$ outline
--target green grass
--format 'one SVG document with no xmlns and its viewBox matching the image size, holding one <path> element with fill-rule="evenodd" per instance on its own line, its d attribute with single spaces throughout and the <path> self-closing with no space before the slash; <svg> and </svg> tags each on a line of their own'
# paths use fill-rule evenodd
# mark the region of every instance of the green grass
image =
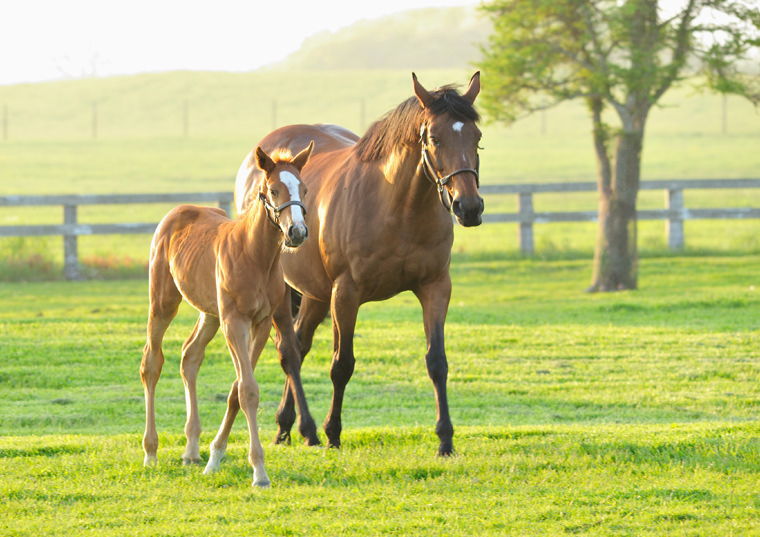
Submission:
<svg viewBox="0 0 760 537">
<path fill-rule="evenodd" d="M 138 372 L 145 322 L 147 284 L 140 280 L 107 282 L 0 284 L 1 355 L 0 448 L 4 475 L 0 489 L 5 535 L 77 535 L 97 531 L 99 535 L 132 535 L 143 530 L 156 535 L 264 534 L 269 535 L 427 535 L 436 533 L 498 535 L 751 535 L 760 531 L 756 486 L 760 470 L 757 414 L 760 406 L 757 256 L 651 258 L 642 265 L 642 290 L 632 293 L 582 294 L 589 277 L 588 260 L 518 260 L 467 251 L 455 254 L 453 275 L 455 284 L 447 326 L 451 405 L 457 455 L 450 459 L 437 459 L 432 389 L 424 368 L 421 313 L 414 297 L 406 293 L 388 302 L 363 305 L 357 327 L 355 375 L 348 387 L 344 416 L 344 446 L 340 452 L 270 445 L 283 376 L 270 344 L 255 371 L 263 393 L 259 419 L 273 489 L 251 492 L 244 420 L 238 420 L 221 473 L 202 477 L 200 467 L 182 467 L 184 403 L 177 356 L 196 315 L 184 306 L 167 337 L 165 366 L 158 393 L 159 467 L 144 470 L 140 445 L 144 410 Z M 203 456 L 224 411 L 224 398 L 234 373 L 220 337 L 210 347 L 199 380 Z M 324 325 L 304 366 L 305 388 L 314 416 L 321 421 L 329 401 L 330 329 Z"/>
</svg>

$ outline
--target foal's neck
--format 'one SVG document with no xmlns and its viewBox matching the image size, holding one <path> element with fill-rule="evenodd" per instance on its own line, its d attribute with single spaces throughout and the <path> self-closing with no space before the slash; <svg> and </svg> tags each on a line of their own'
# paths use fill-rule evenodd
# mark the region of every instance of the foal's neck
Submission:
<svg viewBox="0 0 760 537">
<path fill-rule="evenodd" d="M 273 265 L 278 262 L 284 238 L 279 226 L 270 219 L 266 208 L 257 197 L 253 203 L 237 223 L 237 229 L 243 243 L 243 247 L 248 257 L 258 261 L 265 259 L 273 259 Z"/>
</svg>

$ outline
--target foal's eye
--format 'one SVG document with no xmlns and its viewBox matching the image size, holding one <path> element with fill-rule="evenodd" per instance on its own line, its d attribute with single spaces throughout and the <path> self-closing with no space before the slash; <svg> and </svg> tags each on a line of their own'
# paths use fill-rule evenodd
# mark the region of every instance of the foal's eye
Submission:
<svg viewBox="0 0 760 537">
<path fill-rule="evenodd" d="M 279 196 L 279 191 L 276 189 L 270 189 L 270 192 L 271 196 L 275 198 Z"/>
<path fill-rule="evenodd" d="M 437 147 L 440 146 L 440 140 L 436 137 L 431 137 L 430 139 L 432 144 Z"/>
</svg>

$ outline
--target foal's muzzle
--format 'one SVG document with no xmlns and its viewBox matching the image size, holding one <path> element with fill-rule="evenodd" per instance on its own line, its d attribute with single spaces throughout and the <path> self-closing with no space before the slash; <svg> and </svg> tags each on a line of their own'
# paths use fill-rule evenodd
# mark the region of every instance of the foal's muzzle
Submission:
<svg viewBox="0 0 760 537">
<path fill-rule="evenodd" d="M 308 237 L 308 227 L 303 223 L 293 223 L 288 228 L 285 234 L 285 246 L 293 248 L 300 246 Z"/>
</svg>

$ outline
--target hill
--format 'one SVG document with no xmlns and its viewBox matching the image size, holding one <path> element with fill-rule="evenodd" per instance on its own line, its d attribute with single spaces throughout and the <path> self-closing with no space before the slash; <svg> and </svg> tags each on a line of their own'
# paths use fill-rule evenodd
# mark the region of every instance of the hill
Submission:
<svg viewBox="0 0 760 537">
<path fill-rule="evenodd" d="M 283 61 L 272 66 L 273 69 L 318 70 L 371 69 L 418 69 L 422 66 L 429 69 L 460 69 L 469 67 L 480 57 L 479 44 L 484 43 L 493 26 L 473 5 L 447 8 L 433 8 L 409 10 L 377 19 L 363 20 L 334 32 L 321 32 L 306 39 L 301 48 Z"/>
</svg>

